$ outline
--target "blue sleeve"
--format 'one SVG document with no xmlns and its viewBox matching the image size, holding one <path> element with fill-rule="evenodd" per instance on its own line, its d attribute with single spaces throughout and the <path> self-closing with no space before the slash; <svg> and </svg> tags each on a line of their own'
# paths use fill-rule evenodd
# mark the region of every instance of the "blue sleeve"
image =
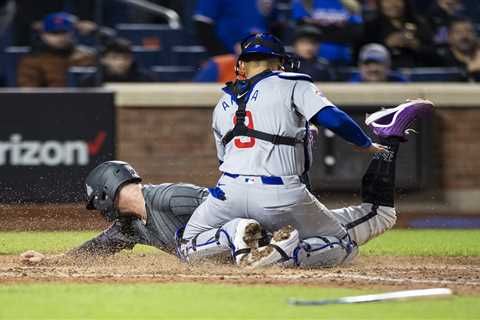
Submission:
<svg viewBox="0 0 480 320">
<path fill-rule="evenodd" d="M 206 65 L 201 69 L 199 71 L 195 76 L 193 80 L 193 82 L 217 82 L 218 80 L 218 66 L 214 61 L 210 60 L 211 61 L 208 61 Z"/>
<path fill-rule="evenodd" d="M 196 4 L 195 15 L 199 15 L 207 17 L 215 21 L 218 16 L 219 12 L 218 12 L 221 6 L 220 2 L 217 0 L 197 0 Z"/>
<path fill-rule="evenodd" d="M 301 19 L 305 17 L 309 17 L 310 15 L 305 8 L 302 2 L 302 0 L 294 0 L 294 1 L 292 5 L 292 18 L 296 21 Z"/>
<path fill-rule="evenodd" d="M 322 109 L 311 118 L 311 122 L 316 125 L 325 127 L 332 131 L 347 141 L 352 143 L 359 147 L 365 148 L 370 146 L 373 142 L 371 140 L 351 117 L 341 110 L 333 106 L 329 106 Z"/>
</svg>

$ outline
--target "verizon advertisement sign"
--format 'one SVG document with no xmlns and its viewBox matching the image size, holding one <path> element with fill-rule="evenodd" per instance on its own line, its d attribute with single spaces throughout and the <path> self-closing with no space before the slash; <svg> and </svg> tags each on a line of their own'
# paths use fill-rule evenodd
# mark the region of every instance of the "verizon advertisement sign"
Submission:
<svg viewBox="0 0 480 320">
<path fill-rule="evenodd" d="M 98 91 L 76 92 L 32 92 L 20 93 L 16 92 L 0 92 L 0 98 L 2 102 L 2 112 L 0 116 L 0 199 L 2 203 L 45 202 L 75 202 L 84 200 L 83 180 L 88 172 L 101 162 L 114 158 L 114 116 L 113 93 Z"/>
<path fill-rule="evenodd" d="M 56 166 L 60 165 L 73 166 L 79 165 L 84 167 L 90 163 L 90 157 L 98 154 L 107 136 L 106 131 L 100 131 L 96 138 L 93 142 L 81 141 L 68 141 L 64 142 L 52 140 L 44 141 L 23 141 L 21 134 L 11 134 L 9 141 L 0 141 L 0 165 L 25 166 Z"/>
</svg>

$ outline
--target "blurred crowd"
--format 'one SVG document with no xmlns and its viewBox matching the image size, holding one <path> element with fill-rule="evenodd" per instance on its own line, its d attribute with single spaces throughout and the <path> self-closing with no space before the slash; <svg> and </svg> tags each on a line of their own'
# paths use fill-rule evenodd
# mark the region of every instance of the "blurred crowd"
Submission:
<svg viewBox="0 0 480 320">
<path fill-rule="evenodd" d="M 289 51 L 297 56 L 301 63 L 299 72 L 310 74 L 315 81 L 374 82 L 402 82 L 415 81 L 412 75 L 422 70 L 439 73 L 438 81 L 480 81 L 480 48 L 478 35 L 480 19 L 480 4 L 478 0 L 225 0 L 167 0 L 133 1 L 111 0 L 98 1 L 90 0 L 44 0 L 40 1 L 12 0 L 0 0 L 0 31 L 4 48 L 21 46 L 29 49 L 16 60 L 16 85 L 24 87 L 60 87 L 69 85 L 68 71 L 75 66 L 88 68 L 74 81 L 77 86 L 95 86 L 105 82 L 154 82 L 166 66 L 180 64 L 166 59 L 160 63 L 164 68 L 151 69 L 135 58 L 133 40 L 120 37 L 116 30 L 119 23 L 167 25 L 167 17 L 139 8 L 143 4 L 172 9 L 179 15 L 186 44 L 195 45 L 204 52 L 189 80 L 196 82 L 225 82 L 235 77 L 234 68 L 239 48 L 238 41 L 249 33 L 269 31 L 285 41 Z"/>
</svg>

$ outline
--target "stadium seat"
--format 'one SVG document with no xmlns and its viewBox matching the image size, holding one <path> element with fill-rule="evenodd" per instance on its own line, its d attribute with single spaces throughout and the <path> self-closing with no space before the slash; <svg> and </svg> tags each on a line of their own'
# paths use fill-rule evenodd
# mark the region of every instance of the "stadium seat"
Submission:
<svg viewBox="0 0 480 320">
<path fill-rule="evenodd" d="M 6 86 L 13 87 L 17 86 L 17 67 L 19 62 L 22 57 L 31 52 L 31 47 L 22 47 L 12 46 L 6 48 L 4 53 L 6 62 L 5 64 Z"/>
<path fill-rule="evenodd" d="M 89 75 L 93 74 L 97 72 L 97 68 L 95 67 L 70 67 L 68 71 L 67 78 L 69 88 L 70 87 L 78 87 L 83 78 Z"/>
<path fill-rule="evenodd" d="M 336 81 L 347 82 L 349 82 L 352 77 L 359 74 L 359 72 L 358 68 L 352 67 L 341 67 L 336 70 Z"/>
<path fill-rule="evenodd" d="M 208 53 L 205 47 L 196 45 L 186 46 L 188 45 L 182 46 L 173 46 L 170 53 L 172 53 L 170 63 L 176 65 L 194 66 L 197 67 L 201 65 L 205 61 L 209 58 Z"/>
<path fill-rule="evenodd" d="M 132 49 L 135 60 L 141 67 L 148 69 L 156 65 L 166 64 L 168 61 L 167 54 L 164 50 L 152 48 L 148 48 L 141 46 L 133 46 Z"/>
<path fill-rule="evenodd" d="M 405 76 L 409 81 L 414 82 L 450 82 L 461 81 L 464 79 L 464 75 L 461 69 L 455 68 L 448 68 L 431 67 L 427 68 L 403 68 L 398 70 L 401 74 Z M 358 74 L 359 72 L 358 68 L 346 67 L 337 69 L 337 81 L 349 81 L 353 76 Z"/>
<path fill-rule="evenodd" d="M 461 69 L 457 68 L 440 68 L 434 67 L 432 68 L 407 68 L 399 70 L 411 81 L 414 82 L 450 82 L 461 81 L 466 78 Z"/>
<path fill-rule="evenodd" d="M 190 82 L 194 76 L 196 72 L 196 68 L 189 66 L 154 66 L 151 70 L 155 74 L 158 81 L 161 82 Z"/>
<path fill-rule="evenodd" d="M 163 50 L 169 51 L 174 45 L 180 45 L 185 43 L 185 37 L 182 29 L 171 29 L 168 25 L 150 24 L 119 24 L 115 27 L 119 36 L 129 39 L 134 46 L 141 46 L 148 48 Z"/>
<path fill-rule="evenodd" d="M 131 41 L 133 46 L 137 49 L 141 47 L 145 49 L 157 50 L 161 51 L 159 58 L 156 63 L 163 65 L 189 65 L 196 66 L 207 57 L 206 49 L 197 43 L 195 36 L 189 34 L 183 29 L 171 29 L 168 25 L 154 24 L 117 24 L 116 29 L 119 37 L 123 37 Z"/>
</svg>

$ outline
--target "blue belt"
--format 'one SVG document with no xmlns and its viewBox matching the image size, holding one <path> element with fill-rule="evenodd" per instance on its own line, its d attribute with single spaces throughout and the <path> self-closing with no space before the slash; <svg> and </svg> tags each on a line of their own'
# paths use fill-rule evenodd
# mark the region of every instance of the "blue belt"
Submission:
<svg viewBox="0 0 480 320">
<path fill-rule="evenodd" d="M 277 176 L 259 176 L 263 184 L 270 185 L 282 185 L 284 184 L 282 178 Z M 237 174 L 233 174 L 225 172 L 224 171 L 224 175 L 235 179 L 241 176 L 242 175 Z"/>
</svg>

